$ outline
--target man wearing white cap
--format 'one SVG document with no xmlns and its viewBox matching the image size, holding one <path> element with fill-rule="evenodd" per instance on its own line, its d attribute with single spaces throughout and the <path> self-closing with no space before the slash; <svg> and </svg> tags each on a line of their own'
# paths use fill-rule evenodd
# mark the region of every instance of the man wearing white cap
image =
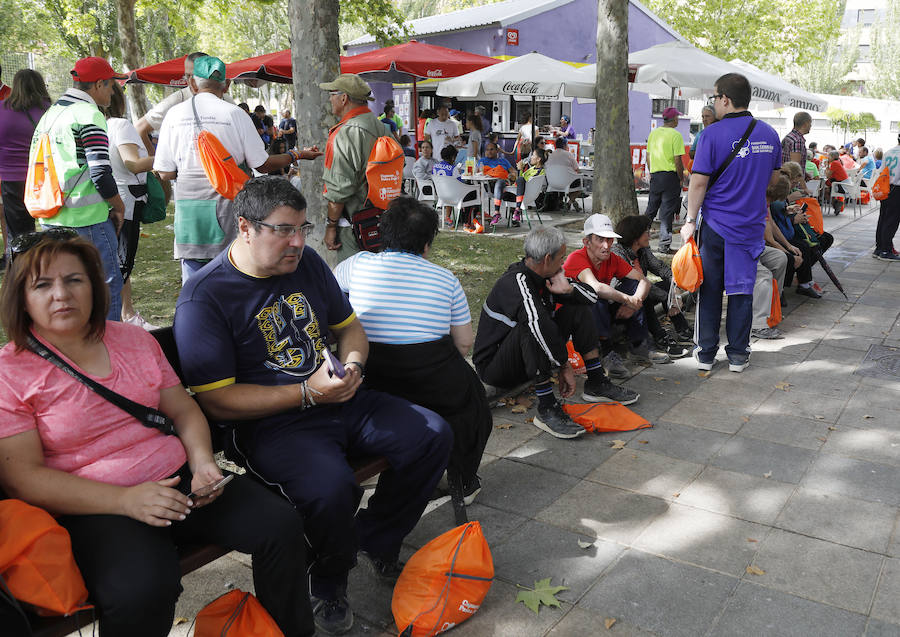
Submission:
<svg viewBox="0 0 900 637">
<path fill-rule="evenodd" d="M 597 326 L 603 365 L 611 377 L 624 378 L 631 374 L 613 347 L 611 336 L 613 322 L 625 322 L 631 357 L 641 363 L 664 363 L 670 361 L 665 353 L 650 349 L 647 341 L 648 330 L 644 314 L 643 303 L 650 291 L 651 286 L 641 271 L 612 252 L 612 246 L 620 235 L 615 232 L 609 216 L 594 213 L 585 220 L 583 232 L 583 247 L 569 255 L 564 266 L 566 275 L 590 286 L 595 292 L 599 299 L 592 309 Z"/>
</svg>

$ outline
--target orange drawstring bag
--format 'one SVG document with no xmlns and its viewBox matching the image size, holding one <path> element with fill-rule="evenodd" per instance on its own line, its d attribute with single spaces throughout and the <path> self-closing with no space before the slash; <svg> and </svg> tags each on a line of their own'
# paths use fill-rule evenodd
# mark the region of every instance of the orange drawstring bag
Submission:
<svg viewBox="0 0 900 637">
<path fill-rule="evenodd" d="M 39 135 L 38 145 L 27 172 L 24 195 L 24 204 L 30 215 L 34 218 L 52 218 L 57 214 L 64 204 L 63 193 L 60 186 L 51 150 L 51 145 L 48 133 L 43 133 Z"/>
<path fill-rule="evenodd" d="M 205 174 L 214 190 L 224 198 L 232 200 L 243 187 L 249 176 L 239 167 L 231 154 L 213 133 L 203 129 L 195 104 L 195 96 L 191 101 L 196 126 L 199 130 L 196 143 L 199 158 Z"/>
<path fill-rule="evenodd" d="M 772 278 L 772 283 L 773 289 L 772 293 L 770 314 L 767 320 L 767 325 L 770 327 L 776 327 L 782 320 L 782 311 L 780 299 L 780 294 L 776 278 Z"/>
<path fill-rule="evenodd" d="M 582 357 L 579 353 L 575 351 L 573 342 L 570 339 L 567 343 L 568 362 L 570 366 L 576 374 L 582 374 L 586 373 L 586 368 Z"/>
<path fill-rule="evenodd" d="M 479 608 L 491 585 L 494 573 L 491 553 L 478 521 L 473 521 L 450 530 L 429 542 L 415 553 L 405 566 L 394 588 L 392 603 L 392 612 L 401 637 L 425 637 L 440 634 L 470 618 Z"/>
<path fill-rule="evenodd" d="M 817 199 L 810 197 L 806 197 L 795 200 L 797 204 L 807 204 L 807 208 L 806 213 L 809 219 L 809 224 L 818 234 L 822 234 L 824 230 L 821 207 Z"/>
<path fill-rule="evenodd" d="M 71 542 L 68 532 L 46 511 L 16 499 L 0 500 L 0 573 L 13 597 L 35 608 L 39 615 L 68 615 L 92 606 L 86 604 L 88 593 L 84 581 L 72 555 Z"/>
<path fill-rule="evenodd" d="M 589 432 L 601 433 L 608 432 L 623 432 L 652 427 L 651 423 L 636 413 L 619 403 L 595 403 L 583 404 L 573 403 L 563 405 L 563 409 L 571 418 L 575 422 L 583 427 Z"/>
<path fill-rule="evenodd" d="M 255 596 L 248 592 L 233 589 L 209 603 L 196 615 L 194 637 L 284 637 L 283 633 Z"/>
<path fill-rule="evenodd" d="M 890 168 L 886 163 L 879 173 L 871 187 L 872 197 L 877 201 L 882 201 L 888 197 L 890 193 Z"/>
<path fill-rule="evenodd" d="M 690 292 L 694 292 L 698 290 L 703 281 L 702 264 L 698 248 L 692 236 L 677 252 L 673 258 L 671 266 L 673 274 L 673 279 L 677 286 L 682 289 Z"/>
</svg>

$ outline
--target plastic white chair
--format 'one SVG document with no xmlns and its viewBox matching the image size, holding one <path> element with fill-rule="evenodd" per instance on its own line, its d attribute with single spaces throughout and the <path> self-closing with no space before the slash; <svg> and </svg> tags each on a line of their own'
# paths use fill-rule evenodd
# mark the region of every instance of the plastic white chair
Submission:
<svg viewBox="0 0 900 637">
<path fill-rule="evenodd" d="M 584 208 L 584 202 L 587 192 L 590 187 L 585 177 L 572 171 L 569 167 L 557 165 L 547 165 L 545 169 L 547 184 L 546 192 L 549 193 L 557 192 L 562 193 L 567 197 L 570 192 L 578 192 L 582 200 L 582 208 Z"/>
<path fill-rule="evenodd" d="M 481 205 L 481 199 L 478 187 L 462 183 L 456 177 L 443 175 L 433 175 L 432 179 L 437 197 L 437 203 L 440 213 L 442 229 L 446 223 L 442 209 L 446 206 L 455 208 L 454 230 L 458 228 L 460 215 L 463 208 L 473 207 Z M 482 209 L 482 225 L 485 225 L 484 213 Z M 465 199 L 470 193 L 474 196 L 470 199 Z"/>
<path fill-rule="evenodd" d="M 522 201 L 520 206 L 530 230 L 531 224 L 528 208 L 534 205 L 539 223 L 543 224 L 540 214 L 536 206 L 536 201 L 547 184 L 546 174 L 541 174 L 526 182 Z M 510 227 L 512 213 L 516 206 L 516 202 L 503 200 L 502 203 L 507 220 L 507 227 Z M 516 190 L 515 186 L 509 186 L 506 190 L 515 194 Z"/>
<path fill-rule="evenodd" d="M 806 182 L 806 186 L 812 197 L 818 199 L 816 200 L 821 201 L 820 196 L 820 190 L 822 183 L 823 183 L 821 179 L 814 179 Z"/>
<path fill-rule="evenodd" d="M 859 208 L 859 201 L 861 197 L 859 182 L 857 178 L 849 178 L 840 182 L 833 182 L 831 186 L 831 195 L 828 203 L 830 206 L 833 199 L 842 198 L 844 202 L 844 210 L 852 198 L 854 205 L 854 217 L 861 212 Z"/>
<path fill-rule="evenodd" d="M 430 180 L 426 180 L 416 179 L 417 195 L 417 199 L 420 201 L 424 201 L 431 202 L 432 206 L 434 206 L 437 199 L 433 182 Z"/>
</svg>

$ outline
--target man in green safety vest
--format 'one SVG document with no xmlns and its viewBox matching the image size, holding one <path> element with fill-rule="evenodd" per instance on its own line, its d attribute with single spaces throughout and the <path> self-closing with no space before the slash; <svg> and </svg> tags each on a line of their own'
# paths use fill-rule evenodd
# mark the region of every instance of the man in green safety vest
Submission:
<svg viewBox="0 0 900 637">
<path fill-rule="evenodd" d="M 32 142 L 29 165 L 33 163 L 40 136 L 45 132 L 49 133 L 53 158 L 64 199 L 63 206 L 55 216 L 40 220 L 42 227 L 64 227 L 73 229 L 96 246 L 100 253 L 110 294 L 110 306 L 107 320 L 121 320 L 121 290 L 123 282 L 119 267 L 117 234 L 124 217 L 124 205 L 118 193 L 110 162 L 106 119 L 97 107 L 110 105 L 114 80 L 127 78 L 115 72 L 106 60 L 98 57 L 87 57 L 77 61 L 72 72 L 73 84 L 43 116 L 38 123 Z"/>
</svg>

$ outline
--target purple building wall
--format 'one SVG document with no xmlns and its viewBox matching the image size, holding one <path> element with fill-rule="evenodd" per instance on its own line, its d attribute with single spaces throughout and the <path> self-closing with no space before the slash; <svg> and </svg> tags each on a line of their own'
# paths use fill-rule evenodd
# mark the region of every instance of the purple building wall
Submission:
<svg viewBox="0 0 900 637">
<path fill-rule="evenodd" d="M 489 56 L 517 56 L 535 51 L 555 59 L 584 64 L 594 63 L 596 59 L 596 45 L 597 3 L 593 0 L 576 0 L 567 4 L 509 25 L 510 29 L 518 29 L 519 46 L 507 46 L 505 27 L 492 26 L 448 33 L 418 36 L 416 40 L 427 43 Z M 629 5 L 629 53 L 676 39 L 672 34 L 634 5 Z M 629 95 L 630 137 L 633 144 L 644 143 L 650 130 L 651 114 L 651 102 L 647 94 L 631 91 Z M 595 120 L 595 105 L 572 102 L 572 123 L 577 133 L 583 134 L 586 140 Z M 373 81 L 371 85 L 376 100 L 372 106 L 373 111 L 380 112 L 384 101 L 393 97 L 392 85 Z M 348 47 L 346 54 L 353 55 L 379 48 L 374 43 Z M 684 119 L 678 127 L 688 140 L 689 121 Z"/>
</svg>

